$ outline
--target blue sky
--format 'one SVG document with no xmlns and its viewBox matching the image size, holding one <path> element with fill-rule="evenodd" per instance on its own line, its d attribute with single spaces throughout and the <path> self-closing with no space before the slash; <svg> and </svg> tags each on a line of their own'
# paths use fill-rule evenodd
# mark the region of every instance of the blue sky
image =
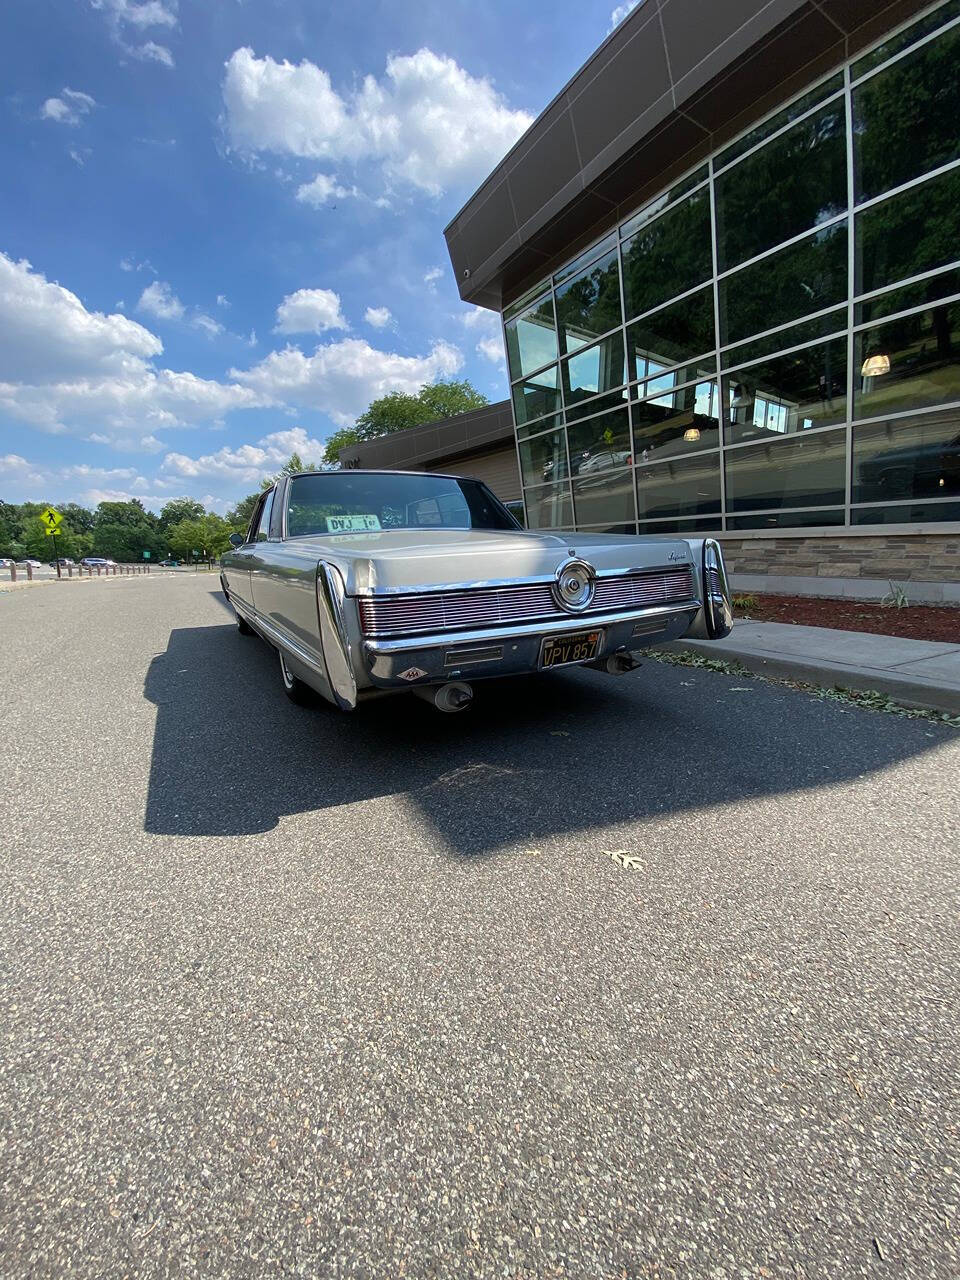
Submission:
<svg viewBox="0 0 960 1280">
<path fill-rule="evenodd" d="M 497 318 L 460 303 L 445 249 L 442 228 L 506 150 L 608 33 L 615 13 L 610 1 L 572 5 L 449 2 L 323 4 L 289 0 L 13 0 L 0 17 L 0 163 L 5 178 L 0 203 L 0 498 L 95 502 L 134 495 L 156 510 L 173 496 L 191 495 L 223 511 L 296 448 L 313 459 L 332 430 L 351 421 L 375 395 L 442 377 L 467 377 L 493 400 L 507 394 Z"/>
</svg>

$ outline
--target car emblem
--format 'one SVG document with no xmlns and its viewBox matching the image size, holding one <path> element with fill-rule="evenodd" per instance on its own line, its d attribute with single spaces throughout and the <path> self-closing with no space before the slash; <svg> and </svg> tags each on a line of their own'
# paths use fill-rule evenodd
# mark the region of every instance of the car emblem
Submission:
<svg viewBox="0 0 960 1280">
<path fill-rule="evenodd" d="M 567 612 L 579 613 L 587 608 L 593 599 L 596 582 L 596 574 L 593 566 L 582 560 L 576 559 L 560 566 L 556 571 L 555 580 L 550 586 L 555 602 Z"/>
<path fill-rule="evenodd" d="M 413 666 L 399 673 L 399 678 L 409 682 L 425 677 L 428 673 L 419 667 Z"/>
</svg>

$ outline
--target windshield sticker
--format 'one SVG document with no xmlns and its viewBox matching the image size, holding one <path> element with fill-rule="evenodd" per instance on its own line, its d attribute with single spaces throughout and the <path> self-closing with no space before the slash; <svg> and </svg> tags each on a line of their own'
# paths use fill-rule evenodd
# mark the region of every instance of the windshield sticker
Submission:
<svg viewBox="0 0 960 1280">
<path fill-rule="evenodd" d="M 372 532 L 381 530 L 380 522 L 376 514 L 358 514 L 346 516 L 326 516 L 327 532 L 332 533 L 355 532 Z"/>
</svg>

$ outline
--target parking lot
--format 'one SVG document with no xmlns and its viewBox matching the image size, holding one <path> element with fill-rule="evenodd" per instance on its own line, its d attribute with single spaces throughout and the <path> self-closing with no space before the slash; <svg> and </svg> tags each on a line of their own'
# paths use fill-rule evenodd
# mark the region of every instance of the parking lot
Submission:
<svg viewBox="0 0 960 1280">
<path fill-rule="evenodd" d="M 0 594 L 4 665 L 0 954 L 4 1041 L 0 1064 L 0 1268 L 6 1276 L 291 1275 L 346 1277 L 946 1277 L 958 1274 L 958 892 L 960 734 L 944 726 L 846 707 L 776 684 L 651 662 L 619 680 L 586 670 L 482 688 L 468 713 L 445 717 L 414 698 L 376 700 L 352 714 L 296 708 L 283 696 L 275 656 L 260 640 L 240 637 L 213 575 L 180 572 Z"/>
</svg>

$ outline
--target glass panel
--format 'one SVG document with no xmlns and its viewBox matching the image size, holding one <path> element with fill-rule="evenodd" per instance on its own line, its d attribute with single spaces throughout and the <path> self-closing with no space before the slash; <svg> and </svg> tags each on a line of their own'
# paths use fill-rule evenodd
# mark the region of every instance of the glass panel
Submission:
<svg viewBox="0 0 960 1280">
<path fill-rule="evenodd" d="M 630 462 L 630 434 L 627 408 L 607 413 L 568 428 L 568 438 L 570 465 L 573 475 L 591 475 L 603 470 L 622 466 Z"/>
<path fill-rule="evenodd" d="M 673 516 L 718 514 L 718 519 L 712 522 L 715 528 L 719 525 L 720 499 L 720 467 L 718 453 L 688 459 L 637 467 L 638 510 L 641 517 L 651 518 Z"/>
<path fill-rule="evenodd" d="M 704 165 L 674 185 L 660 196 L 651 201 L 621 226 L 620 233 L 623 238 L 627 238 L 644 225 L 655 218 L 668 206 L 708 178 L 708 167 Z"/>
<path fill-rule="evenodd" d="M 852 93 L 856 198 L 858 202 L 879 194 L 956 158 L 960 151 L 960 28 L 953 29 L 865 82 Z"/>
<path fill-rule="evenodd" d="M 785 507 L 806 507 L 835 505 L 844 503 L 845 437 L 845 429 L 766 443 L 746 448 L 736 448 L 726 452 L 726 494 L 728 511 Z"/>
<path fill-rule="evenodd" d="M 725 429 L 727 443 L 791 434 L 844 421 L 846 416 L 847 341 L 845 337 L 742 369 L 724 379 Z"/>
<path fill-rule="evenodd" d="M 851 523 L 856 525 L 947 522 L 960 522 L 960 503 L 931 503 L 920 505 L 889 506 L 853 509 L 851 513 Z"/>
<path fill-rule="evenodd" d="M 855 323 L 860 324 L 928 303 L 960 293 L 960 269 L 951 269 L 927 280 L 908 285 L 855 306 Z"/>
<path fill-rule="evenodd" d="M 721 338 L 725 345 L 845 300 L 847 293 L 847 228 L 845 222 L 827 228 L 752 265 L 719 282 Z"/>
<path fill-rule="evenodd" d="M 568 423 L 612 409 L 618 408 L 625 404 L 628 398 L 628 392 L 625 388 L 617 391 L 585 400 L 575 405 L 567 405 L 565 416 Z"/>
<path fill-rule="evenodd" d="M 698 192 L 651 223 L 623 245 L 624 287 L 626 319 L 639 315 L 709 278 L 712 272 L 712 258 L 709 216 L 709 196 L 706 189 Z"/>
<path fill-rule="evenodd" d="M 630 379 L 644 379 L 651 374 L 693 358 L 714 348 L 715 342 L 712 286 L 662 309 L 629 326 L 627 343 Z"/>
<path fill-rule="evenodd" d="M 641 521 L 638 526 L 638 532 L 642 535 L 653 535 L 688 534 L 702 532 L 714 532 L 719 531 L 721 522 L 719 516 L 710 518 L 694 519 L 682 519 L 659 521 Z"/>
<path fill-rule="evenodd" d="M 519 443 L 519 452 L 523 484 L 528 485 L 536 485 L 549 481 L 557 481 L 567 478 L 568 472 L 564 433 L 562 429 Z"/>
<path fill-rule="evenodd" d="M 858 78 L 904 49 L 915 43 L 931 32 L 960 13 L 960 0 L 950 0 L 949 4 L 944 5 L 883 43 L 852 65 L 851 72 L 853 78 Z"/>
<path fill-rule="evenodd" d="M 647 462 L 665 457 L 680 456 L 717 446 L 719 442 L 719 406 L 716 381 L 707 381 L 633 405 L 634 443 L 637 461 Z"/>
<path fill-rule="evenodd" d="M 515 418 L 518 425 L 523 424 L 560 408 L 557 366 L 553 366 L 527 381 L 514 386 L 513 395 Z"/>
<path fill-rule="evenodd" d="M 622 323 L 618 253 L 615 248 L 557 290 L 557 318 L 562 352 L 573 352 Z"/>
<path fill-rule="evenodd" d="M 533 300 L 543 294 L 549 292 L 551 281 L 547 279 L 540 282 L 526 291 L 503 309 L 503 320 L 506 322 L 528 308 Z"/>
<path fill-rule="evenodd" d="M 554 315 L 553 299 L 550 295 L 540 300 L 524 314 L 506 324 L 505 333 L 511 381 L 516 379 L 555 360 L 558 354 Z"/>
<path fill-rule="evenodd" d="M 580 476 L 574 479 L 573 487 L 576 518 L 578 525 L 606 522 L 631 522 L 635 519 L 633 477 L 633 471 L 628 468 L 617 472 L 583 476 L 582 468 Z"/>
<path fill-rule="evenodd" d="M 960 257 L 960 169 L 956 169 L 869 208 L 856 217 L 857 293 L 870 292 L 886 285 L 946 264 Z"/>
<path fill-rule="evenodd" d="M 578 531 L 585 531 L 593 533 L 607 533 L 621 535 L 636 535 L 636 523 L 632 522 L 626 523 L 591 525 L 578 525 Z"/>
<path fill-rule="evenodd" d="M 573 516 L 569 484 L 563 483 L 523 491 L 528 517 L 528 527 L 532 529 L 543 528 L 573 528 Z"/>
<path fill-rule="evenodd" d="M 601 241 L 593 245 L 586 251 L 570 262 L 554 275 L 553 279 L 554 285 L 558 287 L 572 276 L 579 274 L 599 257 L 617 245 L 617 234 L 613 232 Z"/>
<path fill-rule="evenodd" d="M 623 330 L 614 333 L 593 346 L 583 350 L 565 360 L 561 365 L 565 405 L 574 405 L 600 392 L 605 392 L 621 386 L 626 380 L 624 356 Z"/>
<path fill-rule="evenodd" d="M 856 502 L 884 502 L 911 499 L 960 497 L 960 414 L 950 414 L 904 419 L 858 427 L 854 430 L 852 500 Z"/>
<path fill-rule="evenodd" d="M 632 400 L 640 400 L 659 396 L 690 383 L 716 378 L 716 358 L 707 357 L 695 364 L 683 366 L 656 375 L 643 382 L 631 385 L 630 392 Z M 655 367 L 651 362 L 651 369 Z"/>
<path fill-rule="evenodd" d="M 854 417 L 863 418 L 960 400 L 960 302 L 939 305 L 855 334 L 854 398 L 855 402 Z"/>
<path fill-rule="evenodd" d="M 267 496 L 262 509 L 257 531 L 256 540 L 261 541 L 267 540 L 269 536 L 269 528 L 274 502 L 275 490 L 271 489 Z"/>
<path fill-rule="evenodd" d="M 844 512 L 842 508 L 829 510 L 796 512 L 780 512 L 758 515 L 736 516 L 727 516 L 727 529 L 751 529 L 829 526 L 844 524 Z"/>
<path fill-rule="evenodd" d="M 540 433 L 547 429 L 561 425 L 561 417 L 559 413 L 545 418 L 542 418 L 534 422 L 517 426 L 516 431 L 517 437 L 521 440 Z"/>
<path fill-rule="evenodd" d="M 715 166 L 718 169 L 729 164 L 738 157 L 842 87 L 843 81 L 842 74 L 837 74 L 798 99 L 716 155 Z"/>
<path fill-rule="evenodd" d="M 796 326 L 789 327 L 750 342 L 728 348 L 721 354 L 721 367 L 726 368 L 750 361 L 770 353 L 806 343 L 846 328 L 846 308 L 829 312 L 824 315 Z"/>
<path fill-rule="evenodd" d="M 724 270 L 829 219 L 844 211 L 847 205 L 845 114 L 843 99 L 838 100 L 794 126 L 716 180 L 716 203 L 719 269 Z"/>
</svg>

